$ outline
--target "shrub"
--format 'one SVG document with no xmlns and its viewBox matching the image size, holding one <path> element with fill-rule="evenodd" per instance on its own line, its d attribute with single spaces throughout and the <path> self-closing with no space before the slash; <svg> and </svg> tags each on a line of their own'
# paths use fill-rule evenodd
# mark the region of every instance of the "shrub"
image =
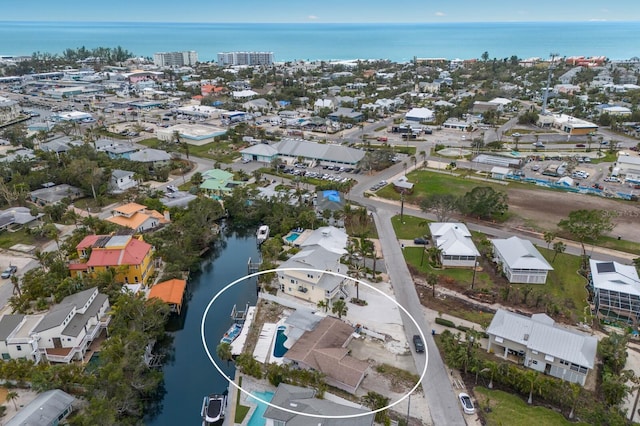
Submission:
<svg viewBox="0 0 640 426">
<path fill-rule="evenodd" d="M 437 317 L 435 320 L 436 324 L 442 325 L 447 327 L 456 328 L 455 324 L 452 321 L 445 319 Z"/>
</svg>

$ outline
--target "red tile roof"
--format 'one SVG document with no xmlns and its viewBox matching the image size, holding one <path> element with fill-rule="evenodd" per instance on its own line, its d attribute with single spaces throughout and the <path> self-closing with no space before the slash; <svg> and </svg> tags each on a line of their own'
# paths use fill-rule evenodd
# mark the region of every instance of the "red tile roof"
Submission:
<svg viewBox="0 0 640 426">
<path fill-rule="evenodd" d="M 132 265 L 136 265 L 141 264 L 143 260 L 147 255 L 151 249 L 151 245 L 143 241 L 131 237 L 124 248 L 116 247 L 112 248 L 104 247 L 97 247 L 92 250 L 89 259 L 86 264 L 88 267 L 105 266 Z M 93 246 L 90 242 L 95 243 L 97 239 L 105 236 L 87 236 L 77 247 L 79 249 Z"/>
</svg>

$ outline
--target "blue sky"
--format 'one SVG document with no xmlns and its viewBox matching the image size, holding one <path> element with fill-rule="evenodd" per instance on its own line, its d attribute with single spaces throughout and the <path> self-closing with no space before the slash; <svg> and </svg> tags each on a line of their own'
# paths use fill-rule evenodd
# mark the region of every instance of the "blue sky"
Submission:
<svg viewBox="0 0 640 426">
<path fill-rule="evenodd" d="M 153 22 L 293 22 L 297 23 L 310 22 L 322 23 L 335 22 L 365 23 L 370 22 L 491 22 L 526 21 L 640 21 L 640 0 L 450 0 L 225 0 L 188 0 L 184 1 L 168 0 L 108 0 L 104 1 L 84 0 L 31 0 L 24 2 L 1 0 L 4 4 L 0 16 L 0 21 L 122 21 Z"/>
</svg>

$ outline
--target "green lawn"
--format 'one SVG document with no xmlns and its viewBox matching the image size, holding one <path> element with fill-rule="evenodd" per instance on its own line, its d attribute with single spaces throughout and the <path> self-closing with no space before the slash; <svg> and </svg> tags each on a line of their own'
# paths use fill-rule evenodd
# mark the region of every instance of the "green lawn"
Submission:
<svg viewBox="0 0 640 426">
<path fill-rule="evenodd" d="M 235 145 L 229 141 L 218 141 L 198 146 L 194 145 L 189 145 L 189 154 L 197 157 L 206 158 L 223 163 L 231 163 L 234 159 L 239 158 L 240 155 L 238 151 L 241 147 Z M 158 149 L 161 141 L 156 138 L 151 138 L 140 141 L 139 143 L 150 148 Z M 186 155 L 182 148 L 181 153 L 186 156 Z"/>
<path fill-rule="evenodd" d="M 408 239 L 413 240 L 414 238 L 421 237 L 429 233 L 427 223 L 430 221 L 414 216 L 404 215 L 402 221 L 400 215 L 395 215 L 391 220 L 397 239 Z"/>
<path fill-rule="evenodd" d="M 603 236 L 595 243 L 596 246 L 608 248 L 634 254 L 640 255 L 640 243 L 629 241 L 623 239 L 619 240 L 616 238 L 611 237 Z M 587 252 L 589 252 L 590 244 L 587 245 Z"/>
<path fill-rule="evenodd" d="M 9 248 L 14 245 L 19 243 L 23 244 L 32 245 L 35 243 L 35 239 L 33 235 L 27 234 L 24 228 L 14 232 L 4 231 L 0 232 L 0 248 Z"/>
<path fill-rule="evenodd" d="M 566 420 L 561 414 L 549 409 L 538 406 L 529 406 L 524 400 L 517 396 L 498 390 L 490 390 L 480 386 L 474 388 L 474 392 L 477 399 L 476 404 L 476 410 L 482 410 L 487 425 L 492 426 L 527 426 L 531 425 L 542 426 L 577 426 L 588 425 L 585 423 L 576 423 Z M 488 407 L 490 408 L 490 412 L 483 411 Z"/>
<path fill-rule="evenodd" d="M 553 263 L 554 251 L 541 247 L 537 247 L 541 254 L 547 259 L 554 269 L 549 273 L 545 287 L 561 310 L 567 310 L 573 312 L 578 320 L 583 321 L 584 309 L 587 304 L 586 298 L 587 294 L 585 287 L 587 283 L 586 279 L 577 273 L 580 268 L 581 257 L 563 253 L 559 254 Z"/>
<path fill-rule="evenodd" d="M 592 164 L 596 164 L 606 162 L 612 163 L 617 161 L 617 153 L 610 153 L 607 151 L 603 149 L 601 152 L 605 154 L 604 156 L 596 158 L 592 158 L 591 161 Z M 597 146 L 597 142 L 595 145 Z M 592 150 L 594 150 L 593 147 Z"/>
</svg>

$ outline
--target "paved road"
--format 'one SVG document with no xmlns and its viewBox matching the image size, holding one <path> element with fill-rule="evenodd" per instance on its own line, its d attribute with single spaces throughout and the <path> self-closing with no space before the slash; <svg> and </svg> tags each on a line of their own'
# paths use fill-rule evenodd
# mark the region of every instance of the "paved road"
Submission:
<svg viewBox="0 0 640 426">
<path fill-rule="evenodd" d="M 378 231 L 383 254 L 396 299 L 400 305 L 404 307 L 415 320 L 425 336 L 426 354 L 414 354 L 417 371 L 422 372 L 427 361 L 427 372 L 422 382 L 423 389 L 428 403 L 433 423 L 437 425 L 462 425 L 466 424 L 461 412 L 457 398 L 452 388 L 446 369 L 430 332 L 431 327 L 426 319 L 424 309 L 420 302 L 410 273 L 405 261 L 391 224 L 391 217 L 396 214 L 393 210 L 381 209 L 373 215 Z M 403 314 L 404 329 L 409 343 L 413 334 L 418 334 L 415 324 Z"/>
</svg>

